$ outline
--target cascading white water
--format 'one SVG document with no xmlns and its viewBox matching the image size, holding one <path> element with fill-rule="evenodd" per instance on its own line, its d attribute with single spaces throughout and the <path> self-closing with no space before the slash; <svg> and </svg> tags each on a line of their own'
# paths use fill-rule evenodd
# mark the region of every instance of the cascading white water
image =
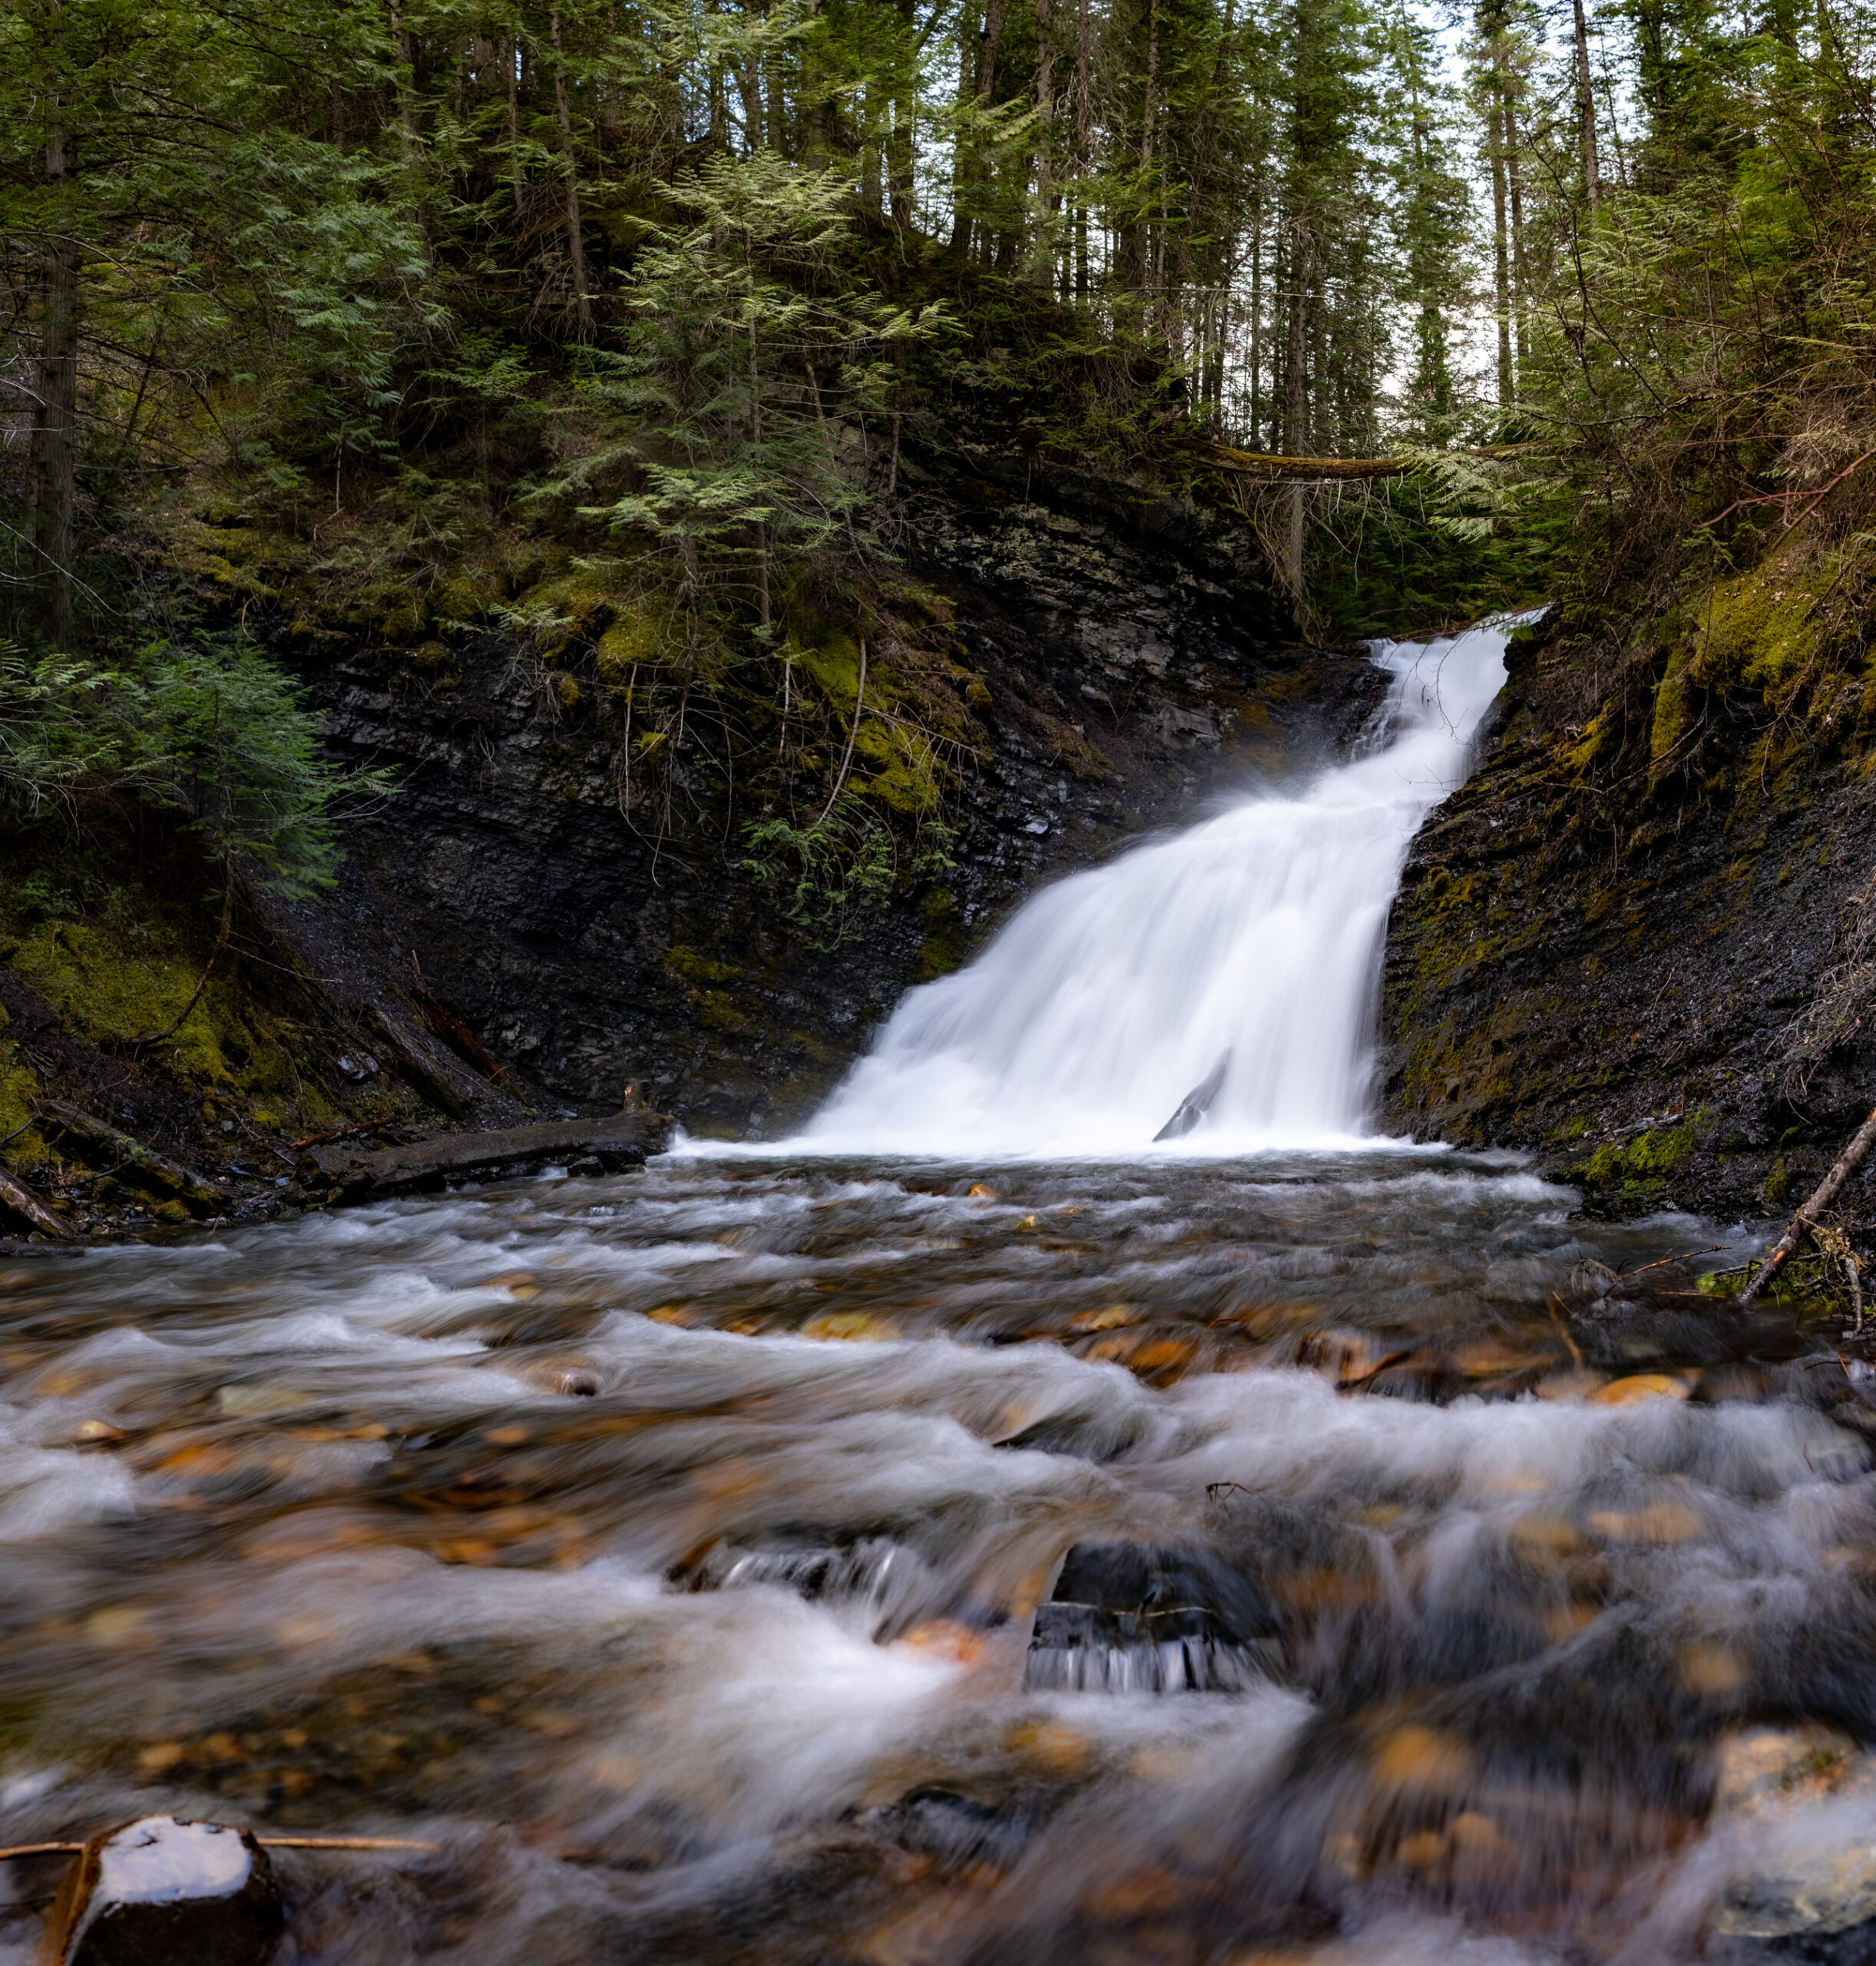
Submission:
<svg viewBox="0 0 1876 1966">
<path fill-rule="evenodd" d="M 1368 1109 L 1374 998 L 1381 941 L 1408 845 L 1431 807 L 1464 778 L 1474 733 L 1503 683 L 1507 621 L 1429 644 L 1379 644 L 1374 659 L 1396 678 L 1375 737 L 1362 754 L 1292 790 L 1249 797 L 1216 817 L 1052 885 L 1025 905 L 978 959 L 961 972 L 907 994 L 876 1041 L 796 1144 L 825 1151 L 1018 1155 L 1136 1153 L 1150 1142 L 1183 1098 L 1230 1051 L 1222 1084 L 1186 1148 L 1204 1153 L 1350 1145 L 1362 1134 Z"/>
</svg>

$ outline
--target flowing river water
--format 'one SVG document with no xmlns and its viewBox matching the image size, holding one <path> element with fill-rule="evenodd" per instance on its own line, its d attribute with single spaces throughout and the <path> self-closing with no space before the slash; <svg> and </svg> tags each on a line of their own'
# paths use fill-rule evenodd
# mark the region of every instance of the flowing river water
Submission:
<svg viewBox="0 0 1876 1966">
<path fill-rule="evenodd" d="M 427 1850 L 282 1852 L 293 1961 L 655 1962 L 655 1966 L 1272 1966 L 1876 1957 L 1856 1925 L 1876 1913 L 1876 1498 L 1869 1369 L 1837 1325 L 1701 1288 L 1750 1249 L 1743 1231 L 1682 1218 L 1596 1226 L 1519 1163 L 1361 1138 L 1373 961 L 1401 852 L 1496 687 L 1497 639 L 1385 655 L 1400 681 L 1393 721 L 1353 763 L 1044 895 L 969 973 L 912 999 L 806 1139 L 759 1150 L 689 1148 L 619 1180 L 539 1179 L 175 1243 L 14 1261 L 0 1296 L 0 1838 L 58 1839 L 157 1810 L 274 1830 L 412 1837 Z M 58 1862 L 5 1865 L 0 1961 L 31 1958 Z M 1151 1133 L 1228 1049 L 1211 1110 L 1181 1141 L 1154 1150 Z M 1092 966 L 1102 981 L 1085 999 L 1042 986 Z"/>
</svg>

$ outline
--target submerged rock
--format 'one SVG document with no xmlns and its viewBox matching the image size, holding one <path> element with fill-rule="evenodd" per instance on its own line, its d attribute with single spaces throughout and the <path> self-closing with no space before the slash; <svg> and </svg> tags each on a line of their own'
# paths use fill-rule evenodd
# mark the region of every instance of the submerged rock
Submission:
<svg viewBox="0 0 1876 1966">
<path fill-rule="evenodd" d="M 261 1966 L 273 1951 L 284 1923 L 280 1898 L 267 1854 L 246 1831 L 215 1824 L 151 1815 L 91 1839 L 74 1862 L 54 1905 L 39 1954 L 41 1966 Z"/>
<path fill-rule="evenodd" d="M 944 1787 L 925 1786 L 913 1791 L 897 1802 L 865 1812 L 859 1819 L 862 1825 L 944 1865 L 986 1865 L 1003 1870 L 1015 1862 L 1034 1834 L 1040 1819 L 1035 1810 L 989 1802 Z"/>
<path fill-rule="evenodd" d="M 862 1620 L 880 1641 L 901 1636 L 931 1618 L 962 1616 L 975 1623 L 981 1617 L 915 1552 L 885 1535 L 873 1535 L 849 1541 L 814 1539 L 751 1546 L 718 1542 L 679 1574 L 690 1589 L 700 1590 L 770 1586 L 791 1590 L 810 1602 L 826 1604 Z"/>
<path fill-rule="evenodd" d="M 1856 1936 L 1876 1919 L 1876 1846 L 1861 1841 L 1850 1846 L 1795 1853 L 1775 1870 L 1736 1878 L 1729 1883 L 1709 1922 L 1717 1936 L 1775 1939 Z"/>
<path fill-rule="evenodd" d="M 1024 1674 L 1028 1688 L 1117 1692 L 1237 1690 L 1266 1677 L 1277 1657 L 1274 1621 L 1249 1583 L 1207 1554 L 1148 1544 L 1076 1544 L 1065 1558 L 1050 1600 L 1038 1607 Z"/>
</svg>

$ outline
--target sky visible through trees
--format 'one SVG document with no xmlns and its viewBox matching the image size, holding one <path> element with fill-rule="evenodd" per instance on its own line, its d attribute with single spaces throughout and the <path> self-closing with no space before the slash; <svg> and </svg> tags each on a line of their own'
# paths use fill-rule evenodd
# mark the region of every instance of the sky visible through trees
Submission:
<svg viewBox="0 0 1876 1966">
<path fill-rule="evenodd" d="M 1447 12 L 1414 0 L 9 0 L 0 10 L 0 484 L 10 605 L 22 628 L 68 643 L 154 535 L 172 562 L 206 484 L 326 565 L 365 551 L 350 524 L 366 501 L 412 554 L 442 562 L 475 508 L 507 521 L 544 511 L 670 553 L 693 648 L 701 592 L 734 561 L 738 606 L 762 634 L 775 627 L 785 568 L 859 548 L 868 503 L 893 487 L 902 444 L 968 425 L 986 439 L 1189 482 L 1194 438 L 1292 458 L 1412 458 L 1414 526 L 1396 538 L 1391 579 L 1431 545 L 1499 556 L 1493 580 L 1451 601 L 1556 586 L 1555 553 L 1671 483 L 1676 527 L 1777 488 L 1784 417 L 1813 432 L 1807 456 L 1839 469 L 1864 417 L 1872 12 L 1866 0 L 1477 0 Z M 1354 553 L 1342 492 L 1280 498 L 1259 522 L 1295 575 L 1304 531 Z M 1355 502 L 1364 539 L 1399 525 L 1401 497 L 1367 488 Z M 883 468 L 857 489 L 839 431 L 856 424 Z"/>
</svg>

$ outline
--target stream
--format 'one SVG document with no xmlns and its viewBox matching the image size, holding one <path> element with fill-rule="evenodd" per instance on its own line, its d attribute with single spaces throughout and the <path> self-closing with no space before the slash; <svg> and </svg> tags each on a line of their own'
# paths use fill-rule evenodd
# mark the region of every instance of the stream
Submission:
<svg viewBox="0 0 1876 1966">
<path fill-rule="evenodd" d="M 1679 1216 L 1599 1225 L 1519 1162 L 1364 1137 L 1374 965 L 1400 857 L 1498 687 L 1500 636 L 1394 650 L 1395 707 L 1360 756 L 1289 795 L 1249 801 L 1037 899 L 969 971 L 912 996 L 803 1139 L 761 1147 L 690 1143 L 619 1179 L 537 1178 L 155 1246 L 11 1259 L 0 1280 L 0 1839 L 57 1839 L 156 1811 L 283 1832 L 412 1839 L 422 1849 L 279 1852 L 292 1962 L 653 1962 L 655 1966 L 1340 1966 L 1876 1958 L 1876 1384 L 1857 1340 L 1788 1305 L 1733 1306 L 1709 1279 L 1749 1259 L 1757 1233 Z M 0 1868 L 0 1962 L 31 1960 L 62 1860 L 47 1855 Z M 1152 1132 L 1227 1054 L 1193 1130 L 1159 1148 Z M 1104 1000 L 1133 1041 L 1108 1045 L 1090 1006 Z M 1190 930 L 1169 957 L 1160 906 Z"/>
</svg>

